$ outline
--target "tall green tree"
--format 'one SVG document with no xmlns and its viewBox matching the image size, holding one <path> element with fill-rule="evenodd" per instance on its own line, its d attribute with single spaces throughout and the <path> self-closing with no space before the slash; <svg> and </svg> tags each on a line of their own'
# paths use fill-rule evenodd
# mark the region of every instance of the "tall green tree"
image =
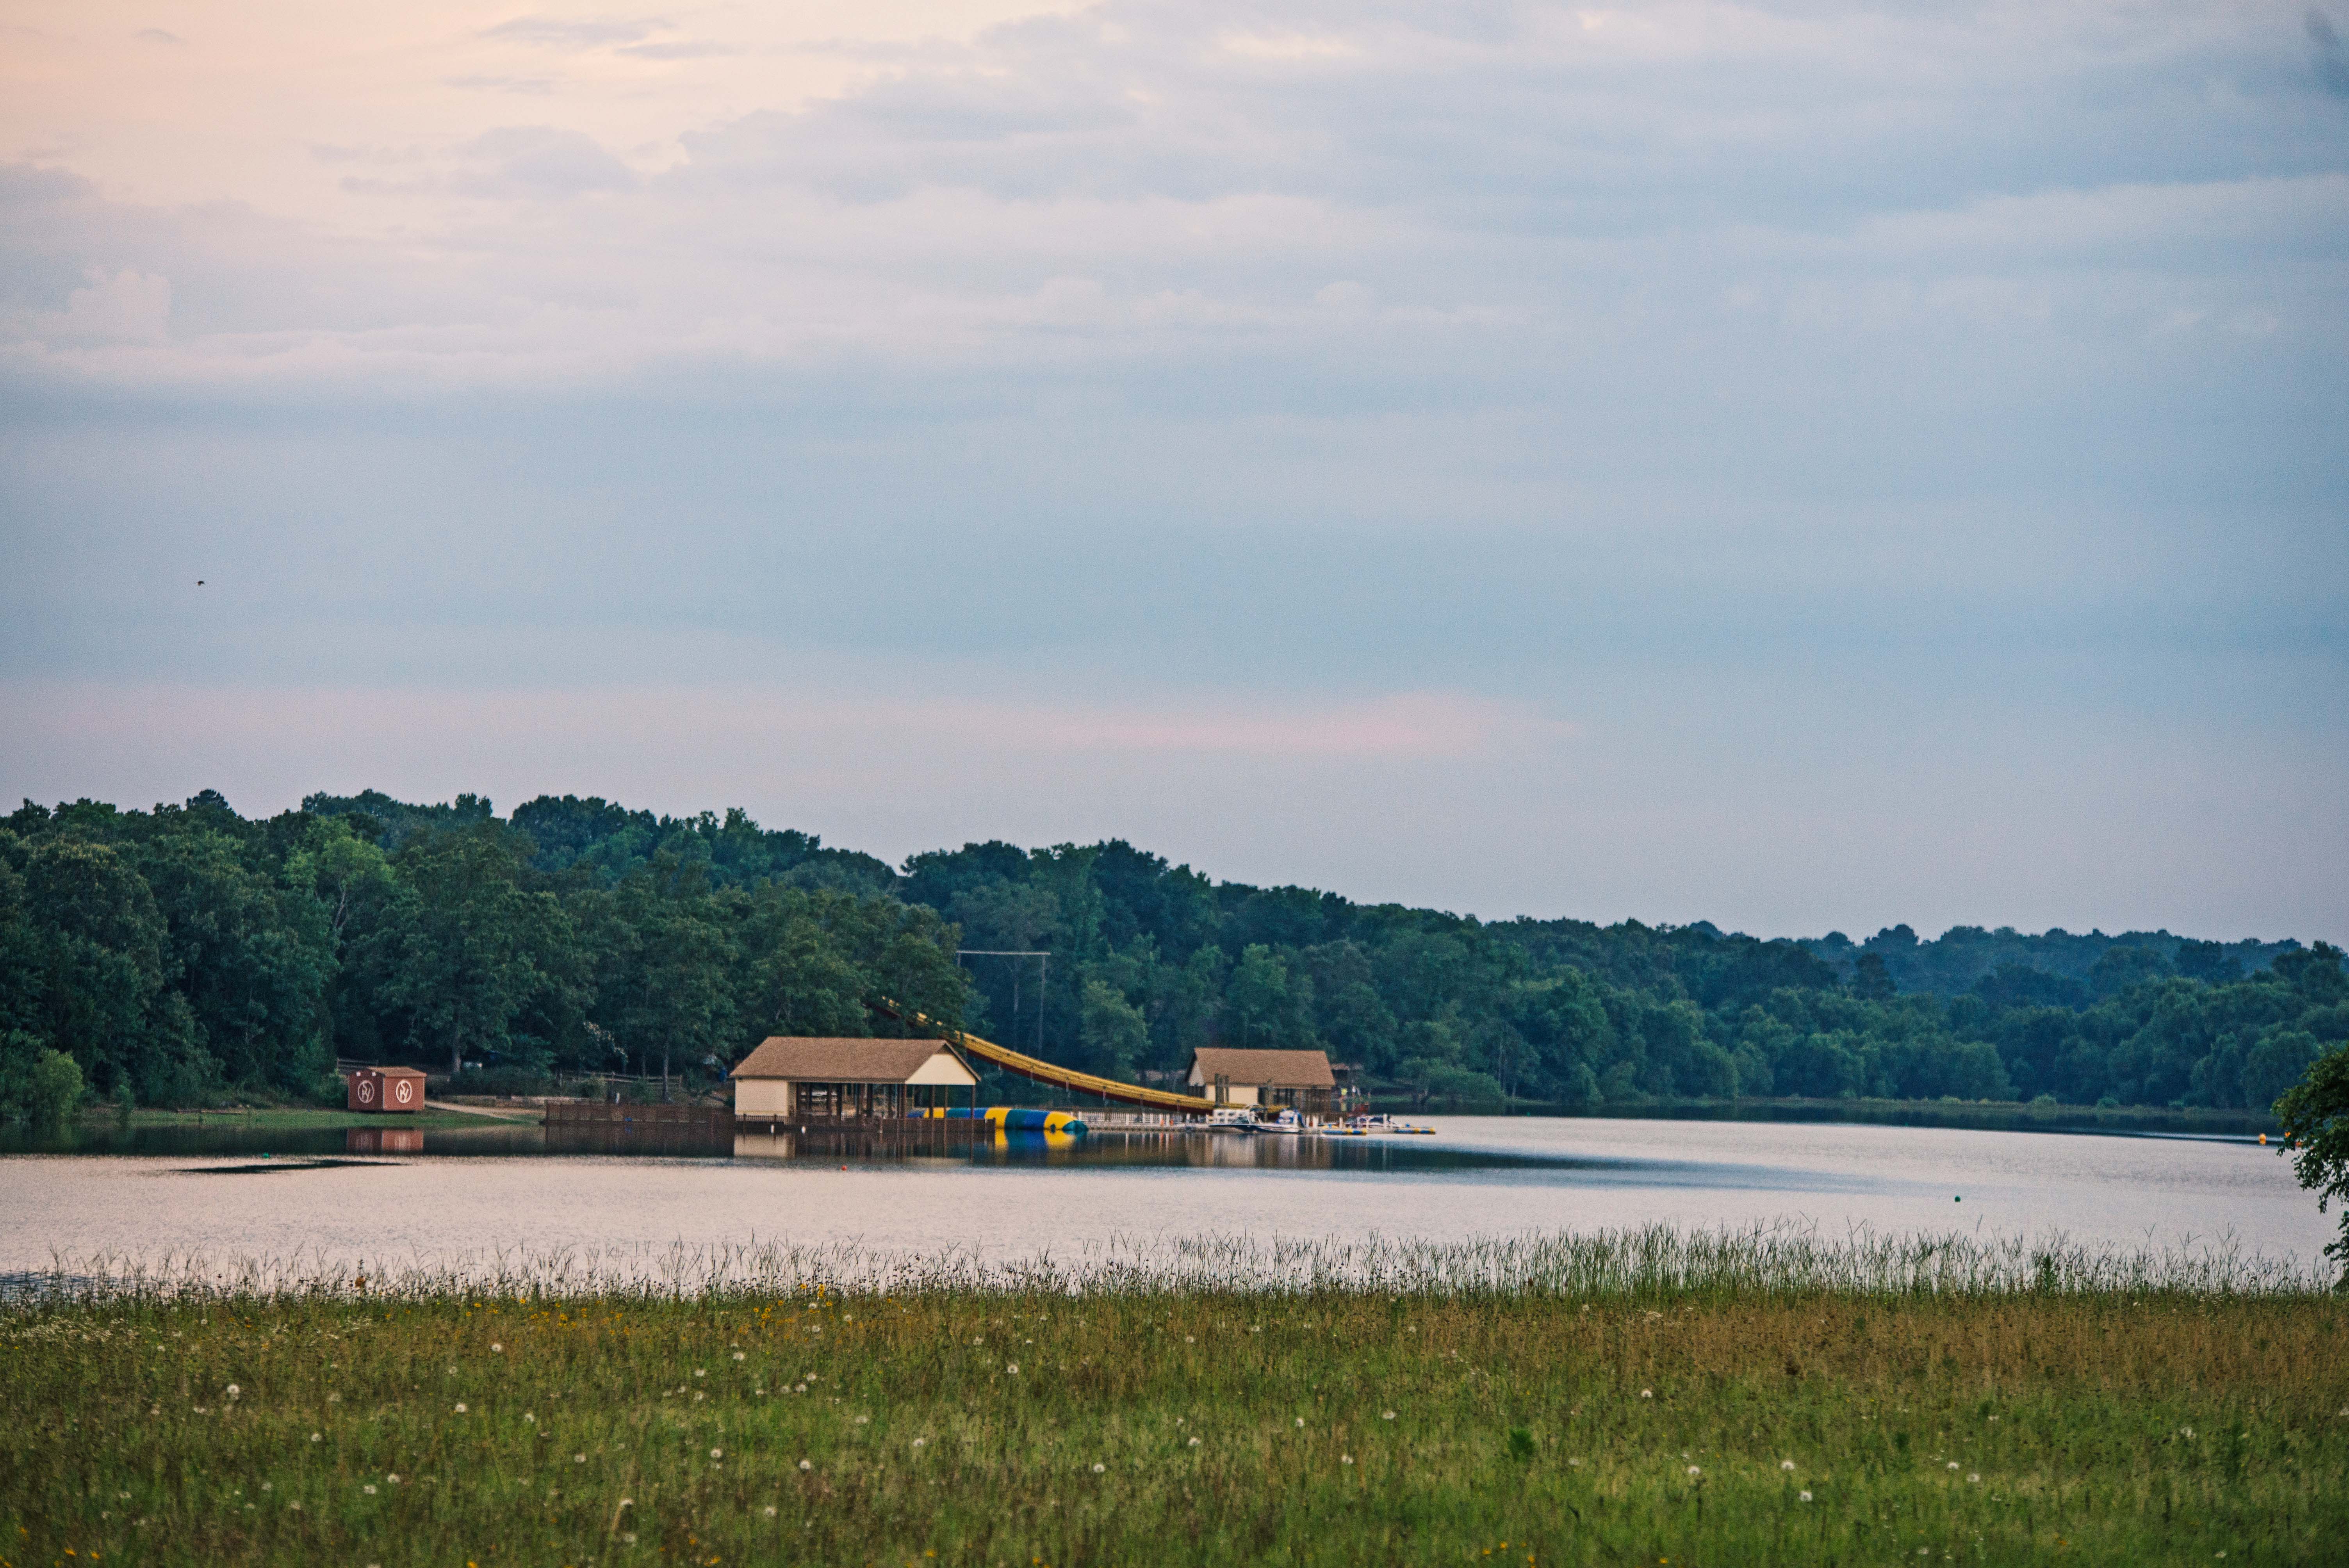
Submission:
<svg viewBox="0 0 2349 1568">
<path fill-rule="evenodd" d="M 570 921 L 552 895 L 521 887 L 524 846 L 500 823 L 490 822 L 454 831 L 426 831 L 409 841 L 394 860 L 403 895 L 394 903 L 378 940 L 390 959 L 382 995 L 409 1015 L 412 1038 L 447 1051 L 453 1073 L 460 1071 L 468 1050 L 502 1048 L 509 1042 L 511 1026 L 534 991 L 550 982 L 572 934 Z"/>
<path fill-rule="evenodd" d="M 2300 1080 L 2277 1100 L 2273 1108 L 2285 1135 L 2284 1150 L 2292 1161 L 2301 1186 L 2317 1192 L 2320 1213 L 2335 1202 L 2341 1205 L 2340 1235 L 2325 1250 L 2343 1267 L 2342 1288 L 2349 1290 L 2349 1047 L 2333 1050 L 2310 1065 Z"/>
<path fill-rule="evenodd" d="M 155 837 L 140 846 L 136 861 L 166 926 L 167 962 L 201 1031 L 205 1048 L 231 1082 L 305 1089 L 332 1067 L 324 1000 L 336 965 L 330 916 L 307 890 L 282 880 L 244 843 L 223 833 L 199 830 Z"/>
</svg>

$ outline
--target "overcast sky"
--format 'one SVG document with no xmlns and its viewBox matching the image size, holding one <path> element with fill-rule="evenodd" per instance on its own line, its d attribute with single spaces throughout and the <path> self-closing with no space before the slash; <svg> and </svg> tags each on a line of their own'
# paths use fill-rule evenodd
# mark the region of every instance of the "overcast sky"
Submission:
<svg viewBox="0 0 2349 1568">
<path fill-rule="evenodd" d="M 13 0 L 0 36 L 0 796 L 153 802 L 217 787 L 248 815 L 370 785 L 411 799 L 581 792 L 677 813 L 729 805 L 891 858 L 971 839 L 1131 840 L 1214 874 L 1478 913 L 1713 922 L 1770 934 L 1957 923 L 2349 937 L 2349 8 L 2239 0 L 1985 5 L 1364 3 L 682 5 L 640 14 L 431 0 L 382 8 L 274 0 Z"/>
</svg>

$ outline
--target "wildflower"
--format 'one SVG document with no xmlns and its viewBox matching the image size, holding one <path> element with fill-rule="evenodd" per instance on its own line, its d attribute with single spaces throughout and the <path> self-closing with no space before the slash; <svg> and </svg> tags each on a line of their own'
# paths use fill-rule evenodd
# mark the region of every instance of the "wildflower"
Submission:
<svg viewBox="0 0 2349 1568">
<path fill-rule="evenodd" d="M 534 1413 L 525 1412 L 523 1419 L 527 1423 L 535 1424 L 535 1419 Z"/>
<path fill-rule="evenodd" d="M 1195 1344 L 1195 1336 L 1185 1335 L 1185 1344 Z"/>
<path fill-rule="evenodd" d="M 1201 1445 L 1202 1439 L 1195 1435 L 1189 1438 L 1187 1446 L 1195 1448 Z"/>
<path fill-rule="evenodd" d="M 1687 1473 L 1692 1476 L 1698 1476 L 1702 1474 L 1701 1467 L 1692 1464 L 1687 1467 Z"/>
<path fill-rule="evenodd" d="M 1298 1418 L 1295 1421 L 1296 1428 L 1302 1429 L 1306 1423 L 1302 1418 Z"/>
<path fill-rule="evenodd" d="M 1781 1460 L 1779 1469 L 1785 1471 L 1793 1471 L 1795 1468 L 1795 1462 L 1790 1459 Z"/>
<path fill-rule="evenodd" d="M 925 1446 L 926 1439 L 922 1438 L 916 1438 L 911 1440 L 913 1448 L 920 1448 Z"/>
<path fill-rule="evenodd" d="M 454 1413 L 464 1414 L 468 1412 L 468 1406 L 461 1401 L 453 1406 Z"/>
<path fill-rule="evenodd" d="M 1981 1478 L 1979 1473 L 1969 1473 L 1968 1480 L 1971 1484 L 1979 1484 Z"/>
<path fill-rule="evenodd" d="M 1798 1501 L 1806 1503 L 1813 1501 L 1813 1493 L 1806 1489 L 1798 1492 Z"/>
<path fill-rule="evenodd" d="M 574 1463 L 584 1464 L 586 1460 L 586 1456 L 582 1452 L 574 1454 Z"/>
<path fill-rule="evenodd" d="M 698 1378 L 706 1377 L 706 1370 L 702 1369 L 696 1369 L 694 1376 Z"/>
<path fill-rule="evenodd" d="M 732 1359 L 737 1362 L 743 1362 L 746 1358 L 745 1354 L 741 1352 L 738 1351 L 733 1353 Z"/>
<path fill-rule="evenodd" d="M 1093 1473 L 1098 1474 L 1105 1473 L 1106 1468 L 1105 1464 L 1096 1461 L 1092 1468 Z"/>
<path fill-rule="evenodd" d="M 1019 1368 L 1018 1363 L 1007 1363 L 1006 1370 L 1009 1375 L 1018 1375 Z"/>
<path fill-rule="evenodd" d="M 1651 1389 L 1643 1388 L 1640 1392 L 1640 1397 L 1644 1399 L 1651 1399 L 1653 1396 Z"/>
<path fill-rule="evenodd" d="M 769 1504 L 763 1511 L 766 1517 L 772 1518 L 776 1516 L 778 1511 L 777 1507 Z"/>
<path fill-rule="evenodd" d="M 1945 1467 L 1951 1470 L 1955 1470 L 1961 1468 L 1957 1461 L 1949 1461 Z"/>
<path fill-rule="evenodd" d="M 229 1384 L 224 1390 L 225 1397 L 233 1400 L 241 1397 L 241 1387 L 235 1384 Z"/>
<path fill-rule="evenodd" d="M 314 1443 L 318 1442 L 322 1440 L 322 1434 L 315 1431 L 311 1435 L 309 1440 Z"/>
<path fill-rule="evenodd" d="M 395 1473 L 386 1475 L 386 1483 L 396 1485 L 400 1483 L 401 1477 Z"/>
<path fill-rule="evenodd" d="M 1341 1464 L 1350 1466 L 1355 1462 L 1351 1455 L 1341 1454 L 1340 1459 Z"/>
<path fill-rule="evenodd" d="M 802 1471 L 808 1471 L 812 1470 L 812 1461 L 802 1459 L 799 1463 L 799 1469 Z"/>
<path fill-rule="evenodd" d="M 723 1451 L 720 1448 L 712 1448 L 709 1451 L 709 1457 L 713 1460 L 722 1459 Z"/>
<path fill-rule="evenodd" d="M 502 1343 L 497 1343 L 493 1342 L 491 1347 L 492 1353 L 502 1353 Z"/>
<path fill-rule="evenodd" d="M 376 1486 L 372 1484 L 367 1484 L 363 1487 L 363 1491 L 367 1495 L 376 1495 L 378 1490 Z"/>
<path fill-rule="evenodd" d="M 1392 1409 L 1386 1409 L 1381 1414 L 1381 1418 L 1392 1421 L 1396 1418 L 1397 1413 Z"/>
</svg>

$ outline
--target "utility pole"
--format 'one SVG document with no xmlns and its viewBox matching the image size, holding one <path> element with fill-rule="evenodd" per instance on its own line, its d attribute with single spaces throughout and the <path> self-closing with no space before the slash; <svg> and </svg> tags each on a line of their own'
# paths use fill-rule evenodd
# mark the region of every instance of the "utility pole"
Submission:
<svg viewBox="0 0 2349 1568">
<path fill-rule="evenodd" d="M 1049 985 L 1049 950 L 956 950 L 957 966 L 965 956 L 983 956 L 1014 958 L 1037 958 L 1040 962 L 1039 1000 L 1037 1005 L 1036 1044 L 1038 1056 L 1041 1057 L 1044 1042 L 1044 999 Z M 1019 1006 L 1019 977 L 1015 972 L 1014 987 L 1014 1019 Z"/>
</svg>

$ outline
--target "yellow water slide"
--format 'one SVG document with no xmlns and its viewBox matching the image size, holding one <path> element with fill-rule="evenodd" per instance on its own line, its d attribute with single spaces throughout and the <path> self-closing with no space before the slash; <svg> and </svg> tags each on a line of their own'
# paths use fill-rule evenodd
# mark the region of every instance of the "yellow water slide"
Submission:
<svg viewBox="0 0 2349 1568">
<path fill-rule="evenodd" d="M 1067 1068 L 1002 1047 L 976 1036 L 943 1027 L 923 1014 L 885 1004 L 878 1009 L 919 1029 L 935 1031 L 960 1051 L 1033 1081 L 1129 1105 L 1158 1110 L 1204 1114 L 1213 1109 L 1213 1102 L 1201 1097 L 1139 1086 Z"/>
</svg>

